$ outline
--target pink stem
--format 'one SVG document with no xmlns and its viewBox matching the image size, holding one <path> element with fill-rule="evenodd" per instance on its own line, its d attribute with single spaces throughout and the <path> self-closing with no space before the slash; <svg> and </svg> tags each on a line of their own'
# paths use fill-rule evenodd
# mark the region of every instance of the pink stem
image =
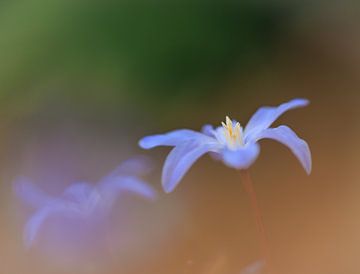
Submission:
<svg viewBox="0 0 360 274">
<path fill-rule="evenodd" d="M 240 174 L 241 174 L 242 182 L 245 189 L 250 199 L 251 205 L 255 219 L 257 228 L 261 252 L 263 257 L 265 261 L 265 264 L 269 274 L 271 269 L 271 258 L 269 248 L 268 239 L 266 233 L 265 227 L 262 219 L 262 215 L 254 188 L 250 173 L 248 170 L 242 170 Z"/>
</svg>

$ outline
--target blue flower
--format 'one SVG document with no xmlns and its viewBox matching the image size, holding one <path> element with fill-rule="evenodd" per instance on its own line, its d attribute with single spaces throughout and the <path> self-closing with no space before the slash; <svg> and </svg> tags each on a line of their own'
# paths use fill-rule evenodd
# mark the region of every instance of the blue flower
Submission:
<svg viewBox="0 0 360 274">
<path fill-rule="evenodd" d="M 162 179 L 163 188 L 167 192 L 173 191 L 179 182 L 196 160 L 206 153 L 210 153 L 218 159 L 222 160 L 227 166 L 237 169 L 247 169 L 252 165 L 258 156 L 260 151 L 258 141 L 265 138 L 276 140 L 289 148 L 298 159 L 307 173 L 310 174 L 312 165 L 310 150 L 307 143 L 296 135 L 294 131 L 287 126 L 282 125 L 275 128 L 269 128 L 282 114 L 288 110 L 308 105 L 308 100 L 304 99 L 295 99 L 282 104 L 277 107 L 262 107 L 255 112 L 244 129 L 237 121 L 232 121 L 228 116 L 225 123 L 214 129 L 211 125 L 205 125 L 201 132 L 185 129 L 175 130 L 164 134 L 148 136 L 143 138 L 139 141 L 139 145 L 145 149 L 149 149 L 159 146 L 173 146 L 174 148 L 167 157 L 163 168 Z"/>
<path fill-rule="evenodd" d="M 35 209 L 35 211 L 26 223 L 24 231 L 24 241 L 27 248 L 32 246 L 41 228 L 47 219 L 54 216 L 59 217 L 71 218 L 83 221 L 86 225 L 91 224 L 97 225 L 107 217 L 114 203 L 120 194 L 124 192 L 131 192 L 144 198 L 152 200 L 156 198 L 156 193 L 154 189 L 145 182 L 138 178 L 139 173 L 145 173 L 148 166 L 145 158 L 138 157 L 126 161 L 108 175 L 103 178 L 96 184 L 92 184 L 85 182 L 78 182 L 67 187 L 59 197 L 54 197 L 47 194 L 37 187 L 26 178 L 22 177 L 17 178 L 14 184 L 15 193 L 19 197 L 28 205 Z"/>
</svg>

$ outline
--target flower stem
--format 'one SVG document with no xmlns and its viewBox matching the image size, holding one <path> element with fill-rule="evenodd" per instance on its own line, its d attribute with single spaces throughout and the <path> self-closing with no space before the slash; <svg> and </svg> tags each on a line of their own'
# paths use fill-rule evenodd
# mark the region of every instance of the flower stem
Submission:
<svg viewBox="0 0 360 274">
<path fill-rule="evenodd" d="M 260 248 L 263 258 L 265 261 L 265 266 L 267 269 L 267 273 L 271 274 L 271 256 L 270 256 L 268 240 L 266 233 L 265 227 L 263 223 L 261 211 L 259 205 L 250 174 L 249 170 L 241 170 L 240 172 L 242 180 L 243 185 L 250 199 L 251 205 L 255 219 L 258 232 L 258 236 L 259 240 Z"/>
</svg>

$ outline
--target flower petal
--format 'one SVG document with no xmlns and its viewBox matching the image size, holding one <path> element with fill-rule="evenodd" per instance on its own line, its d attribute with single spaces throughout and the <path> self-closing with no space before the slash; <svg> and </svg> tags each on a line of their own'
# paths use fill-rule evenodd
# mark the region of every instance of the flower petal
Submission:
<svg viewBox="0 0 360 274">
<path fill-rule="evenodd" d="M 156 199 L 157 195 L 155 189 L 142 180 L 132 176 L 128 176 L 124 177 L 118 176 L 120 177 L 115 177 L 111 180 L 106 181 L 104 184 L 100 185 L 101 191 L 103 193 L 108 193 L 111 195 L 116 195 L 123 191 L 128 191 L 138 195 L 144 198 L 152 200 Z"/>
<path fill-rule="evenodd" d="M 142 138 L 139 142 L 139 146 L 144 149 L 150 149 L 159 146 L 175 146 L 184 142 L 187 141 L 193 140 L 201 137 L 205 137 L 207 136 L 203 134 L 192 130 L 184 129 L 180 129 L 182 130 L 176 130 L 169 132 L 165 134 L 153 135 Z"/>
<path fill-rule="evenodd" d="M 307 173 L 310 174 L 312 167 L 312 162 L 311 153 L 308 144 L 303 139 L 299 138 L 293 130 L 286 126 L 280 126 L 276 128 L 270 128 L 262 131 L 256 136 L 256 140 L 258 140 L 266 138 L 275 140 L 283 144 L 289 148 L 298 159 Z"/>
<path fill-rule="evenodd" d="M 63 194 L 63 197 L 68 200 L 76 203 L 81 204 L 88 201 L 90 196 L 91 196 L 95 189 L 96 188 L 92 185 L 86 182 L 78 182 L 73 184 L 66 188 Z"/>
<path fill-rule="evenodd" d="M 201 132 L 206 135 L 212 137 L 216 137 L 216 132 L 213 126 L 209 124 L 205 124 L 202 128 Z"/>
<path fill-rule="evenodd" d="M 276 107 L 267 107 L 269 106 L 259 108 L 255 113 L 250 119 L 246 127 L 244 132 L 246 140 L 252 137 L 248 137 L 261 131 L 262 130 L 266 129 L 285 112 L 291 109 L 307 106 L 309 103 L 309 101 L 305 99 L 294 99 L 282 104 Z"/>
<path fill-rule="evenodd" d="M 28 179 L 24 177 L 18 177 L 15 181 L 13 185 L 14 185 L 14 191 L 16 195 L 26 203 L 31 206 L 37 208 L 44 206 L 54 201 L 54 198 L 44 192 L 35 185 Z"/>
<path fill-rule="evenodd" d="M 243 147 L 236 149 L 237 150 L 224 149 L 222 153 L 224 163 L 228 166 L 233 168 L 240 169 L 246 169 L 250 167 L 254 162 L 258 156 L 260 151 L 258 144 L 254 143 L 250 143 Z"/>
<path fill-rule="evenodd" d="M 35 213 L 32 216 L 28 222 L 26 223 L 24 231 L 24 240 L 25 246 L 26 248 L 30 248 L 32 246 L 35 239 L 41 227 L 47 218 L 54 214 L 61 213 L 66 213 L 67 211 L 71 211 L 70 207 L 68 208 L 64 205 L 60 203 L 52 203 L 40 209 Z M 75 210 L 74 213 L 76 212 Z"/>
<path fill-rule="evenodd" d="M 174 190 L 177 185 L 196 160 L 206 153 L 211 151 L 214 152 L 218 151 L 219 147 L 219 144 L 215 142 L 202 142 L 198 141 L 189 141 L 181 144 L 175 147 L 169 154 L 165 162 L 163 170 L 162 179 L 162 183 L 164 190 L 168 193 Z"/>
<path fill-rule="evenodd" d="M 116 168 L 107 175 L 100 180 L 100 182 L 105 181 L 108 179 L 112 179 L 115 176 L 123 176 L 128 175 L 126 176 L 143 175 L 148 174 L 153 168 L 153 164 L 150 158 L 146 156 L 142 155 L 138 155 L 128 159 L 123 162 Z"/>
</svg>

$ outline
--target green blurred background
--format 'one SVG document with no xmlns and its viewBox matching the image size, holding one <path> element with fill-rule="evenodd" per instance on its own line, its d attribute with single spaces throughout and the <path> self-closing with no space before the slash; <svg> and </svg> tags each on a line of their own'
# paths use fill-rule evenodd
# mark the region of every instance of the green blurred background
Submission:
<svg viewBox="0 0 360 274">
<path fill-rule="evenodd" d="M 16 175 L 23 174 L 59 188 L 80 177 L 95 181 L 127 157 L 141 152 L 136 142 L 144 135 L 180 128 L 200 129 L 204 123 L 219 124 L 227 114 L 244 124 L 257 107 L 264 105 L 276 105 L 295 97 L 305 97 L 311 100 L 311 107 L 286 114 L 280 121 L 289 124 L 311 145 L 314 159 L 314 173 L 308 178 L 292 155 L 284 148 L 272 142 L 263 142 L 261 156 L 252 171 L 268 230 L 274 257 L 279 273 L 359 274 L 360 209 L 359 164 L 360 64 L 359 7 L 355 2 L 245 1 L 241 3 L 212 1 L 123 1 L 15 0 L 0 3 L 0 127 L 1 192 L 0 273 L 54 273 L 237 274 L 244 266 L 258 258 L 255 229 L 247 199 L 236 172 L 205 157 L 192 169 L 174 193 L 161 196 L 157 204 L 128 210 L 141 219 L 135 222 L 138 241 L 129 241 L 129 246 L 117 247 L 93 266 L 64 267 L 47 261 L 39 253 L 22 250 L 21 229 L 15 217 L 11 182 Z M 151 182 L 161 191 L 159 180 L 162 162 L 168 149 L 146 152 L 157 160 L 157 168 Z"/>
<path fill-rule="evenodd" d="M 274 45 L 288 29 L 288 25 L 295 8 L 273 4 L 263 5 L 247 3 L 240 4 L 198 3 L 173 3 L 153 4 L 140 2 L 134 3 L 89 1 L 37 1 L 15 1 L 2 4 L 1 15 L 1 86 L 3 102 L 18 105 L 18 97 L 26 93 L 32 101 L 31 107 L 37 108 L 46 100 L 60 100 L 76 109 L 82 108 L 86 111 L 96 108 L 108 112 L 115 112 L 127 104 L 123 101 L 132 100 L 151 109 L 160 109 L 176 100 L 199 100 L 204 98 L 208 101 L 215 98 L 218 87 L 234 76 L 254 69 L 268 57 Z M 30 108 L 27 101 L 26 108 Z"/>
</svg>

